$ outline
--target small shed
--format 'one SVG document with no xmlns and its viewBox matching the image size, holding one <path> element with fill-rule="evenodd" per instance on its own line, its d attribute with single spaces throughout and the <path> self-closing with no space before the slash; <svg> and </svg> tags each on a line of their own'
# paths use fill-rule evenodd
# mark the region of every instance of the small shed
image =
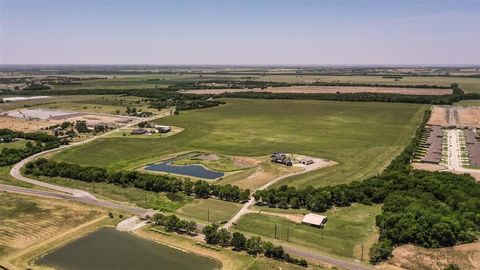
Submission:
<svg viewBox="0 0 480 270">
<path fill-rule="evenodd" d="M 302 164 L 306 165 L 310 165 L 314 163 L 313 159 L 303 159 L 299 162 Z"/>
<path fill-rule="evenodd" d="M 311 225 L 315 227 L 324 227 L 324 226 L 327 221 L 327 216 L 312 213 L 308 213 L 310 214 L 305 215 L 303 219 L 302 218 L 302 223 Z"/>
</svg>

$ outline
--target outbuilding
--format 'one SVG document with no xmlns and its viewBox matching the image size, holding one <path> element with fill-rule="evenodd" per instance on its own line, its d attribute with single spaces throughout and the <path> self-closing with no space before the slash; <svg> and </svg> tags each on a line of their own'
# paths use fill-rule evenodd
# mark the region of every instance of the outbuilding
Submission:
<svg viewBox="0 0 480 270">
<path fill-rule="evenodd" d="M 156 128 L 159 132 L 163 133 L 167 133 L 171 131 L 171 127 L 169 126 L 159 125 L 155 125 L 155 130 Z"/>
<path fill-rule="evenodd" d="M 312 213 L 308 213 L 310 214 L 305 215 L 303 219 L 302 218 L 302 223 L 312 225 L 310 226 L 319 227 L 324 227 L 324 226 L 327 221 L 327 216 Z"/>
<path fill-rule="evenodd" d="M 311 159 L 303 159 L 299 162 L 302 164 L 306 165 L 310 165 L 314 163 L 315 162 Z"/>
</svg>

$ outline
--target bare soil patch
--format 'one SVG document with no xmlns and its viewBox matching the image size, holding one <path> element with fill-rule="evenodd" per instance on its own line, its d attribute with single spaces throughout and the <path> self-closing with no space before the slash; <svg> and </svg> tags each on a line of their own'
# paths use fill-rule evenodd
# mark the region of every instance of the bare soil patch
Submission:
<svg viewBox="0 0 480 270">
<path fill-rule="evenodd" d="M 4 116 L 0 116 L 0 128 L 6 128 L 19 131 L 37 131 L 43 128 L 56 124 L 56 122 L 54 122 L 46 120 L 30 120 L 10 117 Z"/>
<path fill-rule="evenodd" d="M 410 95 L 447 95 L 452 94 L 452 89 L 447 89 L 413 88 L 391 87 L 368 87 L 346 86 L 293 86 L 289 87 L 272 87 L 264 89 L 257 88 L 253 89 L 214 89 L 192 90 L 185 91 L 185 93 L 202 94 L 220 94 L 228 92 L 260 92 L 283 93 L 390 93 Z"/>
<path fill-rule="evenodd" d="M 428 124 L 433 125 L 437 125 L 447 127 L 456 127 L 460 128 L 469 127 L 480 127 L 480 107 L 474 106 L 434 106 Z"/>
<path fill-rule="evenodd" d="M 447 168 L 446 167 L 436 164 L 422 163 L 416 162 L 412 162 L 412 167 L 417 170 L 435 171 L 443 170 Z"/>
<path fill-rule="evenodd" d="M 462 269 L 467 270 L 480 269 L 480 242 L 473 243 L 461 245 L 452 247 L 435 249 L 428 249 L 411 245 L 400 246 L 393 251 L 393 256 L 389 263 L 391 265 L 407 269 L 427 269 L 440 270 L 452 263 L 457 264 Z M 387 264 L 384 268 L 380 265 L 379 269 L 390 269 Z"/>
</svg>

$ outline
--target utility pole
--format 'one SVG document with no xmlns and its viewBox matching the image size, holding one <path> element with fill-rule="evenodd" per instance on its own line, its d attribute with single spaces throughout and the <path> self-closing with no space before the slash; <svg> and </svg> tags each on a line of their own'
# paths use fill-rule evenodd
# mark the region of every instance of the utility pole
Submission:
<svg viewBox="0 0 480 270">
<path fill-rule="evenodd" d="M 286 241 L 289 242 L 289 227 L 287 227 L 287 237 Z"/>
<path fill-rule="evenodd" d="M 322 242 L 323 240 L 323 232 L 324 228 L 322 227 L 321 231 L 322 233 Z"/>
<path fill-rule="evenodd" d="M 277 224 L 275 224 L 275 239 L 277 239 Z"/>
<path fill-rule="evenodd" d="M 95 184 L 94 186 L 95 181 L 92 177 L 92 193 L 95 193 Z"/>
<path fill-rule="evenodd" d="M 362 242 L 361 249 L 361 261 L 363 261 L 363 255 L 364 249 L 364 245 Z"/>
<path fill-rule="evenodd" d="M 211 222 L 210 221 L 209 208 L 207 208 L 207 222 Z"/>
</svg>

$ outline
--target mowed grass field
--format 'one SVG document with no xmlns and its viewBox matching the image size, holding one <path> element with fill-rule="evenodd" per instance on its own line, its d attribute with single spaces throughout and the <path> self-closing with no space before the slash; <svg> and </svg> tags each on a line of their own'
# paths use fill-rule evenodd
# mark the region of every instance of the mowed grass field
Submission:
<svg viewBox="0 0 480 270">
<path fill-rule="evenodd" d="M 177 210 L 175 213 L 180 215 L 183 217 L 194 219 L 199 222 L 204 223 L 211 222 L 221 223 L 227 221 L 235 215 L 239 211 L 242 206 L 242 204 L 211 199 L 205 199 L 203 200 L 196 200 L 192 203 L 186 205 Z"/>
<path fill-rule="evenodd" d="M 219 154 L 239 156 L 264 156 L 276 151 L 283 151 L 326 158 L 336 161 L 338 165 L 312 172 L 308 174 L 283 181 L 296 186 L 312 185 L 317 186 L 351 182 L 381 172 L 391 159 L 401 152 L 412 137 L 415 129 L 422 117 L 425 106 L 414 104 L 343 102 L 296 100 L 262 100 L 228 99 L 224 106 L 194 111 L 183 111 L 177 116 L 172 116 L 158 120 L 160 124 L 170 125 L 186 128 L 182 133 L 164 138 L 101 138 L 91 143 L 67 149 L 53 156 L 54 160 L 115 169 L 131 169 L 183 151 L 206 151 Z"/>
<path fill-rule="evenodd" d="M 236 223 L 235 230 L 258 235 L 271 239 L 275 239 L 275 225 L 277 228 L 277 239 L 286 242 L 288 237 L 288 242 L 328 253 L 351 258 L 361 259 L 361 245 L 364 244 L 364 259 L 366 261 L 369 248 L 376 240 L 378 233 L 375 224 L 375 218 L 381 211 L 381 205 L 366 206 L 366 205 L 357 204 L 349 207 L 341 208 L 335 208 L 327 211 L 328 221 L 325 226 L 322 238 L 322 229 L 303 224 L 296 223 L 283 217 L 269 215 L 256 213 L 250 213 L 245 215 Z"/>
</svg>

